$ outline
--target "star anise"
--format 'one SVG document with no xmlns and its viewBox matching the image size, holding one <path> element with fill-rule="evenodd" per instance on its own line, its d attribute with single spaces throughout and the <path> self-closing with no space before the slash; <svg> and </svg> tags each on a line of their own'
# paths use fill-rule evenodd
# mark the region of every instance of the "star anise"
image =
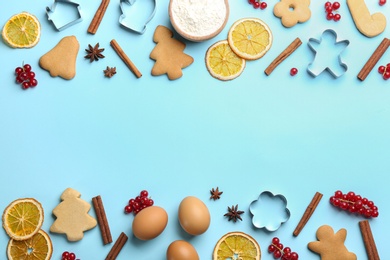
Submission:
<svg viewBox="0 0 390 260">
<path fill-rule="evenodd" d="M 100 59 L 105 57 L 102 53 L 104 50 L 104 48 L 99 49 L 99 43 L 97 43 L 93 48 L 89 43 L 88 45 L 88 49 L 85 49 L 85 50 L 87 53 L 87 55 L 83 58 L 90 59 L 90 62 L 97 61 Z"/>
<path fill-rule="evenodd" d="M 110 78 L 114 75 L 116 74 L 116 67 L 110 67 L 108 65 L 106 70 L 103 70 L 104 74 L 104 76 Z"/>
<path fill-rule="evenodd" d="M 218 186 L 215 190 L 213 187 L 210 191 L 211 197 L 210 195 L 210 199 L 213 199 L 214 201 L 218 199 L 220 199 L 220 195 L 224 192 L 220 191 L 219 190 Z"/>
<path fill-rule="evenodd" d="M 230 208 L 229 206 L 228 209 L 228 213 L 224 214 L 224 216 L 229 217 L 228 221 L 231 221 L 236 222 L 238 219 L 242 221 L 242 219 L 240 215 L 244 213 L 244 211 L 242 211 L 238 210 L 238 205 L 234 206 L 234 205 Z"/>
</svg>

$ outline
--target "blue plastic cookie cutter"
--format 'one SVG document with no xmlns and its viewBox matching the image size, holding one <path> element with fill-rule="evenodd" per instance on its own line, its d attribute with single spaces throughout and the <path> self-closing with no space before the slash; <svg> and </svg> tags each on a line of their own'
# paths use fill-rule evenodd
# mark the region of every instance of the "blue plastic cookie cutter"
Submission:
<svg viewBox="0 0 390 260">
<path fill-rule="evenodd" d="M 336 32 L 335 31 L 331 29 L 326 29 L 321 35 L 320 39 L 312 38 L 309 39 L 308 44 L 309 48 L 313 51 L 315 55 L 313 61 L 308 65 L 307 69 L 308 73 L 315 77 L 319 76 L 322 72 L 326 70 L 327 71 L 335 78 L 337 78 L 343 75 L 348 69 L 348 68 L 347 64 L 342 61 L 341 55 L 344 50 L 349 44 L 349 40 L 344 40 L 338 41 L 338 37 Z M 334 41 L 334 45 L 331 47 L 334 48 L 335 46 L 343 48 L 338 54 L 337 57 L 338 66 L 341 68 L 341 71 L 336 71 L 333 66 L 328 65 L 317 71 L 312 68 L 318 54 L 316 47 L 322 43 L 323 38 L 326 34 L 330 34 L 331 35 L 335 38 Z"/>
<path fill-rule="evenodd" d="M 122 13 L 120 17 L 119 18 L 119 23 L 125 28 L 137 33 L 142 34 L 146 31 L 146 27 L 148 23 L 152 20 L 155 14 L 156 10 L 156 1 L 158 0 L 152 0 L 154 5 L 153 11 L 152 12 L 146 21 L 142 29 L 140 30 L 138 30 L 134 28 L 130 25 L 125 22 L 126 15 L 124 12 L 123 4 L 128 4 L 131 6 L 137 1 L 135 0 L 120 0 L 120 5 L 121 13 Z M 142 0 L 144 1 L 146 0 Z"/>
<path fill-rule="evenodd" d="M 249 208 L 250 212 L 252 215 L 252 223 L 255 227 L 260 229 L 264 228 L 268 231 L 272 232 L 277 230 L 284 223 L 289 219 L 291 214 L 287 206 L 287 199 L 283 195 L 279 194 L 274 195 L 271 191 L 263 191 L 259 196 L 257 200 L 252 201 Z"/>
<path fill-rule="evenodd" d="M 81 9 L 80 4 L 77 3 L 69 0 L 54 0 L 52 7 L 46 7 L 46 13 L 48 17 L 48 20 L 52 22 L 55 28 L 59 31 L 63 30 L 77 23 L 82 21 Z M 58 2 L 59 4 L 60 2 L 64 4 L 67 4 L 76 8 L 77 8 L 77 18 L 61 26 L 56 23 L 56 22 L 52 20 L 51 16 L 55 11 Z"/>
</svg>

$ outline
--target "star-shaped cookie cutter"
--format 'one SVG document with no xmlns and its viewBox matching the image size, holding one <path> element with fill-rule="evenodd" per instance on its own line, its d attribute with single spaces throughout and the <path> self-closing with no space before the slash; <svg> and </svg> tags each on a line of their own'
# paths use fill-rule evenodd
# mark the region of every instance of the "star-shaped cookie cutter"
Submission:
<svg viewBox="0 0 390 260">
<path fill-rule="evenodd" d="M 321 35 L 320 39 L 312 38 L 309 39 L 308 44 L 309 48 L 313 51 L 315 55 L 313 60 L 310 64 L 309 62 L 307 69 L 308 73 L 315 77 L 319 76 L 322 72 L 326 70 L 327 71 L 335 78 L 337 78 L 343 75 L 348 69 L 348 68 L 347 64 L 342 61 L 341 55 L 345 48 L 349 45 L 350 41 L 348 40 L 344 40 L 338 41 L 338 37 L 336 32 L 334 30 L 330 29 L 326 29 Z M 338 64 L 343 68 L 343 72 L 339 73 L 335 71 L 329 66 L 318 72 L 315 71 L 311 69 L 311 65 L 314 63 L 317 52 L 316 48 L 314 47 L 312 43 L 317 44 L 321 44 L 323 36 L 328 33 L 333 34 L 334 38 L 335 36 L 335 41 L 334 45 L 345 45 L 344 49 L 338 54 Z"/>
<path fill-rule="evenodd" d="M 52 22 L 55 28 L 59 31 L 63 30 L 77 23 L 82 21 L 81 9 L 80 4 L 77 3 L 69 0 L 54 0 L 54 2 L 52 6 L 50 7 L 46 7 L 46 13 L 48 17 L 48 20 Z M 56 23 L 56 22 L 52 20 L 51 15 L 52 14 L 54 13 L 58 2 L 59 4 L 60 2 L 62 3 L 71 5 L 77 8 L 77 18 L 61 26 Z"/>
<path fill-rule="evenodd" d="M 125 28 L 137 33 L 142 34 L 146 31 L 146 27 L 148 23 L 152 20 L 155 14 L 156 10 L 156 1 L 158 0 L 153 0 L 154 7 L 152 12 L 146 21 L 142 29 L 140 30 L 134 28 L 125 22 L 126 15 L 124 11 L 123 4 L 128 4 L 131 6 L 137 1 L 135 0 L 120 0 L 120 5 L 121 13 L 122 13 L 120 17 L 119 18 L 119 23 Z"/>
</svg>

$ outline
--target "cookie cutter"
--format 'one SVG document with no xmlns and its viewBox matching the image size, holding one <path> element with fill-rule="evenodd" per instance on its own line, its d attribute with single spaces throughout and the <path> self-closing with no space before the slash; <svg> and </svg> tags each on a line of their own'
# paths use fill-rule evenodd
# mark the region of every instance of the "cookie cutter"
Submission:
<svg viewBox="0 0 390 260">
<path fill-rule="evenodd" d="M 309 39 L 308 44 L 309 48 L 314 52 L 314 58 L 312 62 L 308 64 L 307 71 L 314 77 L 316 77 L 320 75 L 323 71 L 327 71 L 335 78 L 337 78 L 343 75 L 348 69 L 348 68 L 347 64 L 342 61 L 341 55 L 345 48 L 349 45 L 350 41 L 348 40 L 344 40 L 338 41 L 338 37 L 336 32 L 334 30 L 330 29 L 326 29 L 321 35 L 320 39 L 312 38 Z M 334 46 L 335 45 L 345 45 L 345 47 L 341 50 L 337 56 L 338 64 L 342 69 L 343 67 L 343 71 L 339 73 L 331 68 L 331 66 L 327 66 L 321 70 L 322 71 L 317 72 L 310 68 L 313 64 L 318 53 L 316 49 L 313 45 L 313 44 L 317 45 L 321 44 L 323 38 L 325 34 L 330 34 L 334 36 L 335 40 Z"/>
<path fill-rule="evenodd" d="M 81 9 L 80 4 L 77 3 L 69 0 L 54 0 L 54 2 L 52 6 L 50 7 L 46 7 L 46 13 L 48 17 L 48 20 L 51 21 L 56 29 L 56 30 L 60 31 L 65 29 L 73 25 L 82 21 Z M 55 11 L 56 7 L 58 3 L 68 4 L 77 8 L 77 18 L 63 25 L 59 25 L 59 23 L 56 23 L 51 17 L 51 16 Z"/>
<path fill-rule="evenodd" d="M 143 34 L 146 30 L 146 27 L 148 23 L 152 20 L 155 14 L 156 10 L 156 1 L 158 0 L 153 0 L 153 5 L 154 5 L 152 13 L 150 15 L 143 26 L 144 27 L 140 30 L 133 28 L 131 25 L 127 24 L 125 20 L 126 16 L 123 5 L 126 4 L 130 5 L 131 6 L 137 1 L 135 0 L 120 0 L 120 5 L 121 13 L 122 13 L 120 17 L 119 18 L 119 23 L 125 28 L 131 31 L 135 32 L 139 34 Z"/>
<path fill-rule="evenodd" d="M 271 191 L 264 191 L 259 195 L 258 199 L 251 202 L 249 209 L 252 216 L 252 223 L 255 227 L 260 229 L 264 228 L 268 231 L 272 232 L 277 230 L 284 223 L 289 219 L 291 214 L 287 206 L 287 199 L 283 195 L 279 194 L 274 195 Z"/>
</svg>

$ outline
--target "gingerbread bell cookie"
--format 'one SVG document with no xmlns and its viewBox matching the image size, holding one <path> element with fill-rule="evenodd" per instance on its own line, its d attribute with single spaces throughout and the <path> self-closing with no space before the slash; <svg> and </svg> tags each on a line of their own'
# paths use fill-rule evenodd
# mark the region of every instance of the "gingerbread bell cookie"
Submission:
<svg viewBox="0 0 390 260">
<path fill-rule="evenodd" d="M 41 57 L 39 61 L 40 66 L 44 69 L 48 71 L 53 78 L 59 76 L 65 79 L 69 80 L 75 77 L 76 73 L 76 60 L 79 49 L 79 42 L 75 36 L 67 36 L 60 40 L 60 42 L 52 49 Z"/>
<path fill-rule="evenodd" d="M 88 213 L 91 207 L 91 205 L 85 201 L 80 198 L 81 194 L 77 191 L 71 188 L 68 188 L 62 193 L 61 198 L 62 202 L 58 206 L 54 208 L 53 213 L 57 218 L 54 222 L 50 228 L 50 231 L 55 233 L 66 234 L 68 241 L 78 241 L 82 239 L 84 235 L 84 232 L 93 228 L 97 225 L 97 221 L 91 216 Z"/>
<path fill-rule="evenodd" d="M 185 43 L 182 42 L 173 38 L 173 32 L 166 27 L 159 25 L 156 29 L 153 37 L 153 41 L 157 44 L 150 54 L 150 59 L 156 60 L 151 73 L 154 77 L 155 76 L 166 74 L 170 80 L 174 80 L 180 78 L 183 74 L 182 69 L 192 64 L 194 60 L 191 56 L 188 55 L 183 52 L 186 46 Z"/>
<path fill-rule="evenodd" d="M 356 260 L 357 258 L 355 254 L 348 251 L 344 244 L 346 238 L 347 232 L 345 229 L 341 229 L 335 233 L 331 226 L 326 225 L 322 225 L 324 226 L 319 227 L 316 233 L 318 241 L 308 243 L 308 248 L 313 251 L 321 255 L 321 260 Z"/>
<path fill-rule="evenodd" d="M 309 7 L 310 3 L 310 0 L 282 0 L 275 5 L 273 11 L 275 16 L 281 19 L 283 26 L 287 27 L 291 27 L 297 24 L 297 23 L 301 23 L 305 22 L 310 19 L 311 15 L 311 11 Z"/>
</svg>

